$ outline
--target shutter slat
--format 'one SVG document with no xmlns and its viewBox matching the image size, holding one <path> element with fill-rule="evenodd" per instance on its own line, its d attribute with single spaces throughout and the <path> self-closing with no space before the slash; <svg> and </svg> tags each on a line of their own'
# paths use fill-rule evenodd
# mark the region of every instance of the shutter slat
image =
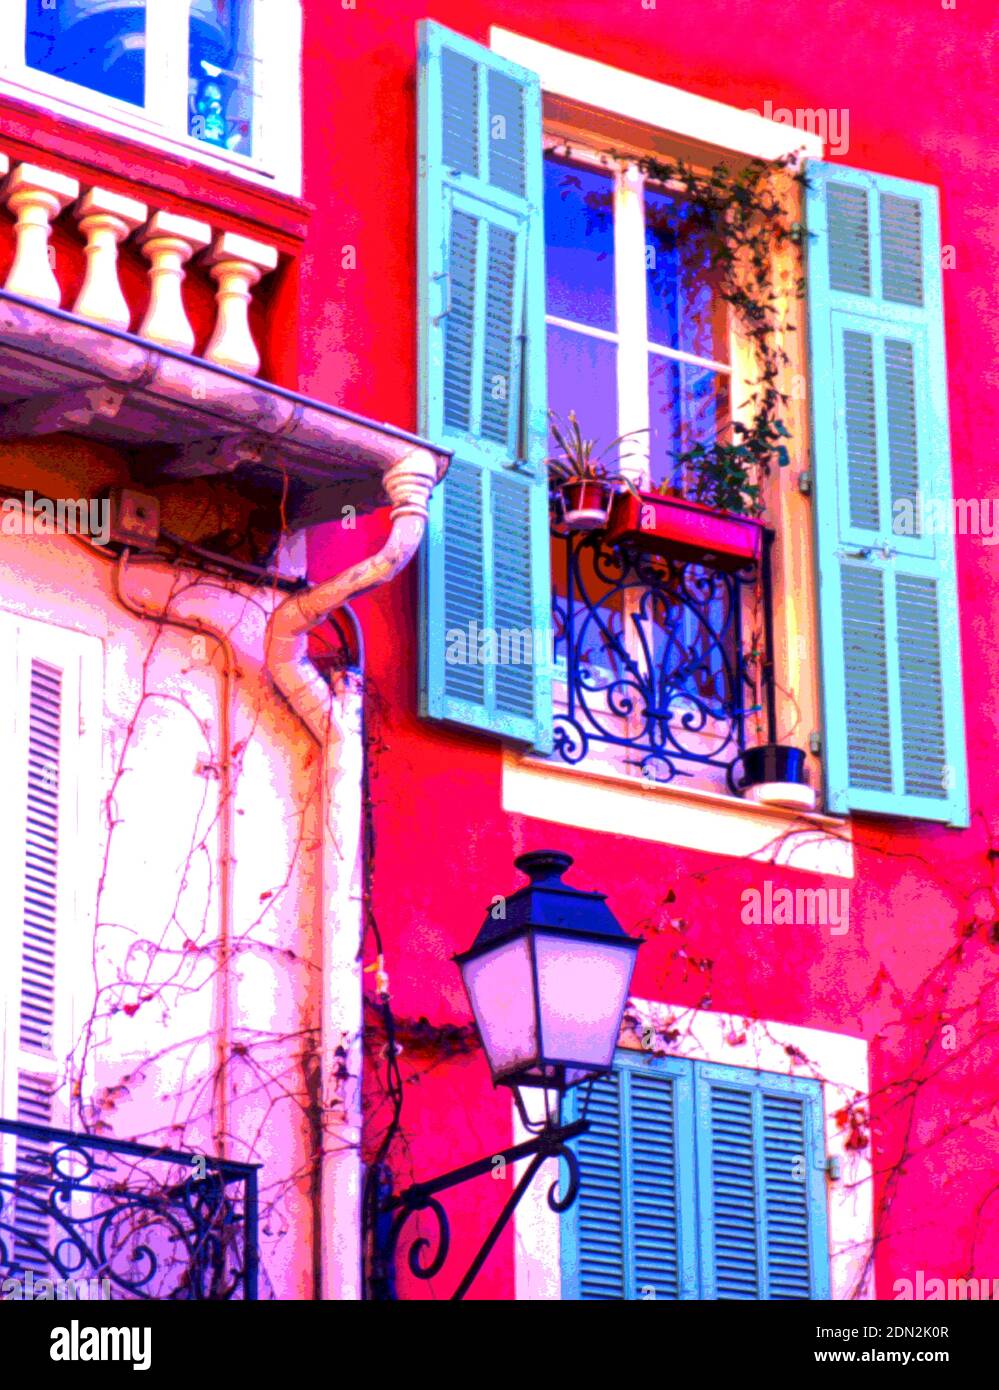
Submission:
<svg viewBox="0 0 999 1390">
<path fill-rule="evenodd" d="M 919 200 L 882 193 L 880 201 L 882 263 L 882 294 L 886 301 L 923 306 L 923 271 L 922 210 Z"/>
<path fill-rule="evenodd" d="M 834 289 L 869 296 L 871 283 L 869 222 L 868 201 L 866 191 L 831 181 L 828 186 L 828 209 L 830 281 Z"/>
<path fill-rule="evenodd" d="M 844 336 L 845 425 L 847 440 L 848 478 L 851 525 L 877 530 L 879 517 L 878 466 L 873 344 L 869 335 L 848 331 Z"/>
<path fill-rule="evenodd" d="M 34 1187 L 31 1181 L 33 1175 L 41 1175 L 47 1170 L 43 1157 L 48 1151 L 45 1145 L 18 1137 L 15 1147 L 15 1171 L 18 1183 L 14 1204 L 14 1228 L 13 1249 L 15 1264 L 25 1271 L 29 1269 L 41 1275 L 51 1275 L 51 1267 L 43 1252 L 51 1248 L 51 1228 L 49 1219 L 41 1209 L 47 1197 L 47 1187 Z M 18 1076 L 17 1099 L 17 1120 L 27 1123 L 48 1125 L 53 1122 L 52 1082 L 20 1071 Z"/>
<path fill-rule="evenodd" d="M 579 1296 L 583 1299 L 623 1299 L 625 1295 L 625 1220 L 620 1172 L 620 1159 L 622 1143 L 622 1089 L 620 1075 L 616 1072 L 594 1083 L 593 1096 L 599 1103 L 587 1113 L 592 1127 L 578 1141 L 578 1156 L 583 1177 L 577 1202 Z M 587 1180 L 594 1168 L 611 1173 L 613 1181 L 604 1184 Z"/>
<path fill-rule="evenodd" d="M 523 86 L 504 73 L 491 68 L 488 80 L 489 108 L 489 159 L 491 184 L 523 198 L 527 190 L 527 126 Z"/>
<path fill-rule="evenodd" d="M 28 701 L 27 826 L 25 849 L 25 871 L 22 906 L 19 1025 L 19 1046 L 31 1052 L 52 1054 L 56 1001 L 56 939 L 58 906 L 59 830 L 58 777 L 61 747 L 62 672 L 36 659 L 31 662 Z"/>
</svg>

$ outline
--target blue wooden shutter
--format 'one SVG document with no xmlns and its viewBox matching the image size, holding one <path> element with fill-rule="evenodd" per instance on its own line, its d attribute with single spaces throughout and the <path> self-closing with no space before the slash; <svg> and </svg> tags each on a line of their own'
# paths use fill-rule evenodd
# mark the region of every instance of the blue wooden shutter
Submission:
<svg viewBox="0 0 999 1390">
<path fill-rule="evenodd" d="M 827 1227 L 824 1134 L 821 1085 L 816 1081 L 706 1063 L 695 1067 L 700 1244 L 701 1297 L 705 1299 L 821 1299 L 829 1297 L 829 1260 Z"/>
<path fill-rule="evenodd" d="M 867 811 L 968 825 L 968 811 L 960 651 L 953 537 L 940 519 L 952 517 L 938 197 L 933 187 L 819 162 L 807 165 L 808 284 L 815 515 L 823 695 L 823 758 L 827 807 L 834 812 Z"/>
<path fill-rule="evenodd" d="M 541 98 L 538 77 L 433 22 L 420 25 L 419 282 L 421 429 L 433 441 L 454 451 L 449 473 L 433 494 L 423 558 L 421 593 L 421 714 L 498 734 L 551 750 L 551 593 L 546 469 L 546 417 Z"/>
<path fill-rule="evenodd" d="M 693 1298 L 697 1296 L 693 1130 L 691 1063 L 677 1059 L 622 1053 L 614 1072 L 594 1083 L 587 1112 L 592 1128 L 575 1143 L 582 1173 L 578 1201 L 562 1221 L 563 1297 L 588 1300 Z M 576 1089 L 569 1097 L 570 1118 L 577 1118 L 582 1108 L 582 1090 Z"/>
</svg>

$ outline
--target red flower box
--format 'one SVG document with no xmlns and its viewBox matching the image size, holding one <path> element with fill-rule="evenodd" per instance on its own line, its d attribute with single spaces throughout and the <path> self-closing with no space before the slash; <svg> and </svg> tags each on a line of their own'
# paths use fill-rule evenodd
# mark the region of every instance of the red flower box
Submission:
<svg viewBox="0 0 999 1390">
<path fill-rule="evenodd" d="M 758 519 L 722 511 L 685 499 L 650 493 L 621 492 L 615 499 L 605 537 L 611 543 L 624 542 L 637 549 L 688 562 L 701 562 L 716 569 L 732 572 L 756 562 L 761 555 L 764 524 Z"/>
</svg>

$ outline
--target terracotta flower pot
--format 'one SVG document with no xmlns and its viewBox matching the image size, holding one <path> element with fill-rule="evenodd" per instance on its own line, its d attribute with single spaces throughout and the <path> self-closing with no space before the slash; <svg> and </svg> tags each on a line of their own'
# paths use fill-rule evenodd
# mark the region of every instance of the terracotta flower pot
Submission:
<svg viewBox="0 0 999 1390">
<path fill-rule="evenodd" d="M 732 572 L 758 561 L 761 552 L 764 526 L 759 519 L 716 510 L 701 503 L 652 493 L 622 492 L 615 498 L 606 540 L 613 542 L 623 541 L 637 549 L 688 562 L 703 562 L 713 568 Z"/>
<path fill-rule="evenodd" d="M 560 490 L 563 520 L 571 529 L 579 531 L 594 531 L 606 526 L 614 495 L 613 485 L 605 480 L 572 480 L 561 485 Z"/>
</svg>

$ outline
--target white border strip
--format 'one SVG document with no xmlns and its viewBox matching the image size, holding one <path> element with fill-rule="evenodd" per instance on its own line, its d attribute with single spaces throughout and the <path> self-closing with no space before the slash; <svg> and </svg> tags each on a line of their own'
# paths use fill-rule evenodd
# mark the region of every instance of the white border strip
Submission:
<svg viewBox="0 0 999 1390">
<path fill-rule="evenodd" d="M 497 26 L 490 27 L 491 50 L 539 74 L 543 90 L 578 101 L 621 117 L 744 155 L 769 160 L 799 151 L 804 157 L 822 158 L 823 142 L 819 136 L 745 110 L 600 63 L 517 34 Z"/>
<path fill-rule="evenodd" d="M 568 826 L 711 853 L 767 862 L 807 872 L 849 878 L 854 876 L 852 824 L 819 813 L 803 813 L 767 806 L 708 791 L 657 785 L 647 780 L 621 774 L 523 757 L 505 748 L 502 769 L 502 810 Z"/>
<path fill-rule="evenodd" d="M 875 1299 L 873 1273 L 866 1267 L 873 1237 L 873 1179 L 869 1148 L 861 1152 L 844 1149 L 844 1134 L 834 1118 L 837 1112 L 859 1096 L 866 1100 L 869 1090 L 868 1044 L 864 1039 L 812 1028 L 768 1022 L 632 999 L 628 1011 L 660 1028 L 679 1028 L 681 1035 L 667 1055 L 788 1075 L 815 1077 L 823 1081 L 826 1153 L 840 1158 L 841 1174 L 837 1181 L 827 1180 L 830 1260 L 830 1296 L 831 1300 Z M 549 1209 L 546 1199 L 549 1185 L 558 1179 L 558 1160 L 549 1160 L 525 1195 L 515 1214 L 515 1296 L 518 1300 L 549 1301 L 561 1299 L 560 1217 Z M 513 1108 L 514 1144 L 528 1138 Z M 809 1060 L 793 1068 L 786 1050 L 790 1045 Z M 638 1041 L 630 1029 L 621 1037 L 621 1046 L 635 1047 Z M 515 1182 L 526 1168 L 526 1160 L 516 1166 Z"/>
</svg>

